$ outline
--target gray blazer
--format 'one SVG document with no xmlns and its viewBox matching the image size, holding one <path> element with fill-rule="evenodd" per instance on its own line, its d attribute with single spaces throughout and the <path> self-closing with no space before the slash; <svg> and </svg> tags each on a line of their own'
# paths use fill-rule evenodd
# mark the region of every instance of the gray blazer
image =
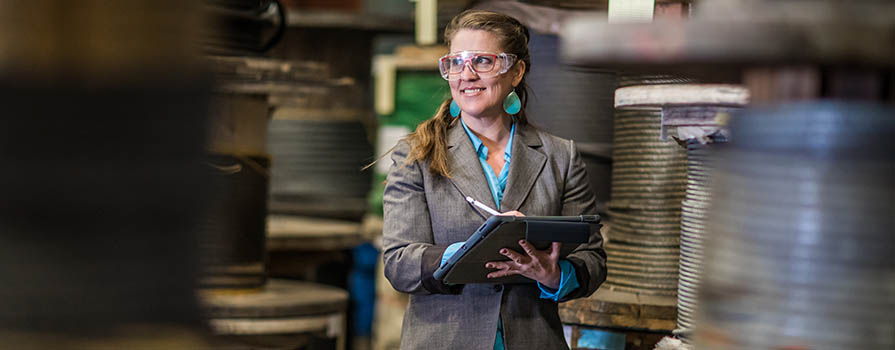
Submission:
<svg viewBox="0 0 895 350">
<path fill-rule="evenodd" d="M 540 291 L 535 283 L 509 285 L 475 284 L 447 286 L 431 278 L 440 263 L 441 255 L 449 244 L 466 240 L 487 218 L 464 200 L 467 195 L 495 208 L 488 184 L 471 142 L 462 127 L 457 124 L 448 130 L 450 178 L 431 175 L 426 162 L 416 161 L 405 165 L 410 146 L 402 140 L 395 149 L 384 195 L 384 225 L 383 238 L 385 275 L 396 290 L 411 294 L 402 329 L 401 349 L 493 349 L 499 317 L 503 322 L 506 349 L 567 349 L 555 301 L 539 299 Z M 499 211 L 517 210 L 527 215 L 575 215 L 596 213 L 594 195 L 589 185 L 584 165 L 573 143 L 528 126 L 516 126 L 506 190 Z M 585 297 L 593 293 L 606 278 L 606 260 L 601 234 L 595 233 L 586 244 L 580 246 L 567 257 L 575 268 L 580 287 L 569 294 L 565 299 Z"/>
</svg>

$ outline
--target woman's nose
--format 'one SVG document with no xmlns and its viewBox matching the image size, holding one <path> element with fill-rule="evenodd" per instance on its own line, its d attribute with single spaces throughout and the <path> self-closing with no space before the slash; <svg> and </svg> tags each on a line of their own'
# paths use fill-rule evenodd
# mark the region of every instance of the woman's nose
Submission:
<svg viewBox="0 0 895 350">
<path fill-rule="evenodd" d="M 469 61 L 466 61 L 464 65 L 464 69 L 461 73 L 461 79 L 466 80 L 477 80 L 479 77 L 472 67 Z"/>
</svg>

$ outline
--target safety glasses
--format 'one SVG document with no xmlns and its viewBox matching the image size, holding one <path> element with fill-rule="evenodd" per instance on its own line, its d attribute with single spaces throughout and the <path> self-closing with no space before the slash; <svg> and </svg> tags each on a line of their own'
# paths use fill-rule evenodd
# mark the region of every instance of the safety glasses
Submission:
<svg viewBox="0 0 895 350">
<path fill-rule="evenodd" d="M 467 66 L 481 78 L 489 78 L 506 73 L 511 66 L 515 63 L 516 56 L 508 53 L 501 53 L 497 54 L 483 51 L 463 51 L 456 53 L 449 54 L 440 58 L 439 63 L 439 67 L 442 77 L 446 80 L 452 81 L 460 79 L 460 75 Z"/>
</svg>

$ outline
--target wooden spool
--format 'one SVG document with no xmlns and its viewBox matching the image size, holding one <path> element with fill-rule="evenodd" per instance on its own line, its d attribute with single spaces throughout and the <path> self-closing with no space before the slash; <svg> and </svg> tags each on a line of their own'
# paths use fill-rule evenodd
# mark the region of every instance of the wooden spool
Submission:
<svg viewBox="0 0 895 350">
<path fill-rule="evenodd" d="M 337 349 L 341 350 L 345 348 L 346 332 L 345 325 L 348 293 L 342 289 L 306 282 L 277 279 L 270 279 L 263 291 L 255 293 L 236 293 L 206 292 L 201 294 L 201 299 L 210 327 L 215 334 L 226 337 L 245 343 L 260 343 L 273 348 L 294 348 L 301 343 L 301 338 L 320 336 L 336 339 Z"/>
</svg>

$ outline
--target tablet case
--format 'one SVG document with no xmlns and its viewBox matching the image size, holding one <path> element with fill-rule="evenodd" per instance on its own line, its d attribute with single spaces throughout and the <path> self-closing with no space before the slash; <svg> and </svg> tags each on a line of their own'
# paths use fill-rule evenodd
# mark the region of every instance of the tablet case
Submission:
<svg viewBox="0 0 895 350">
<path fill-rule="evenodd" d="M 580 216 L 529 216 L 525 217 L 507 216 L 493 216 L 480 226 L 476 231 L 446 263 L 435 271 L 433 277 L 445 283 L 452 284 L 481 283 L 533 283 L 534 281 L 526 277 L 516 275 L 492 279 L 486 278 L 487 274 L 496 270 L 485 268 L 485 263 L 491 261 L 508 261 L 507 257 L 498 253 L 501 248 L 509 248 L 525 255 L 518 241 L 524 238 L 540 250 L 546 249 L 553 242 L 563 242 L 559 256 L 564 257 L 580 245 L 587 242 L 591 233 L 599 228 L 600 217 L 596 215 L 582 215 Z"/>
</svg>

